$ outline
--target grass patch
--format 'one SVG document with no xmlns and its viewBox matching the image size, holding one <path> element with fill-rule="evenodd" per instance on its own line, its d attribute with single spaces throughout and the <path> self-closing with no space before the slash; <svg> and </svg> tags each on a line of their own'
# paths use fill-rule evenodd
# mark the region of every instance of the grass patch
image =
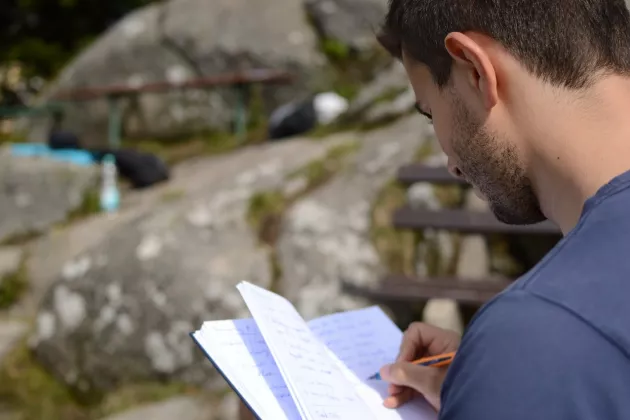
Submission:
<svg viewBox="0 0 630 420">
<path fill-rule="evenodd" d="M 0 145 L 18 143 L 26 143 L 27 139 L 25 135 L 18 133 L 6 133 L 0 132 Z"/>
<path fill-rule="evenodd" d="M 18 268 L 15 272 L 6 275 L 0 279 L 0 309 L 6 309 L 10 307 L 18 301 L 28 289 L 28 275 L 25 256 L 23 258 Z"/>
<path fill-rule="evenodd" d="M 346 162 L 348 157 L 357 151 L 360 147 L 359 141 L 351 141 L 331 148 L 322 159 L 318 159 L 311 162 L 289 175 L 289 179 L 302 177 L 306 179 L 308 187 L 305 189 L 309 191 L 321 185 L 326 182 L 335 174 L 342 169 Z"/>
<path fill-rule="evenodd" d="M 54 378 L 38 365 L 28 347 L 24 342 L 6 357 L 0 373 L 0 401 L 18 412 L 23 419 L 54 420 L 62 419 L 73 420 L 86 420 L 90 419 L 86 412 L 86 408 L 79 405 L 73 398 L 69 390 L 58 383 Z"/>
<path fill-rule="evenodd" d="M 65 223 L 71 223 L 75 221 L 89 216 L 101 212 L 100 203 L 100 195 L 99 188 L 95 186 L 90 188 L 84 193 L 82 201 L 80 205 L 68 215 L 67 219 Z"/>
<path fill-rule="evenodd" d="M 38 364 L 25 341 L 7 356 L 0 371 L 0 405 L 16 412 L 19 419 L 30 420 L 98 420 L 104 417 L 130 408 L 141 404 L 161 401 L 177 395 L 197 395 L 200 391 L 193 387 L 176 383 L 163 383 L 153 382 L 125 385 L 118 390 L 107 395 L 97 404 L 82 404 L 71 391 L 57 380 Z"/>
<path fill-rule="evenodd" d="M 172 189 L 162 193 L 160 197 L 160 200 L 165 203 L 169 203 L 174 202 L 179 200 L 185 196 L 185 191 L 180 189 Z"/>
<path fill-rule="evenodd" d="M 287 200 L 282 192 L 276 190 L 262 192 L 256 193 L 250 198 L 247 215 L 247 219 L 251 227 L 256 233 L 261 243 L 271 245 L 275 242 L 278 233 L 281 216 L 285 209 L 287 204 Z"/>
</svg>

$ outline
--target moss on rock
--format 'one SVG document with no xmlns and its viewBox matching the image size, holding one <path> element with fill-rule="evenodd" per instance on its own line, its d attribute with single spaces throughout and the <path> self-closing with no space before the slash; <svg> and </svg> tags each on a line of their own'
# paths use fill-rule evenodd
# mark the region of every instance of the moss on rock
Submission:
<svg viewBox="0 0 630 420">
<path fill-rule="evenodd" d="M 149 382 L 123 385 L 117 390 L 102 397 L 94 398 L 80 398 L 67 387 L 60 383 L 37 362 L 27 344 L 23 342 L 7 355 L 0 369 L 0 405 L 16 413 L 17 418 L 27 420 L 97 420 L 117 412 L 123 411 L 137 405 L 165 400 L 176 395 L 194 395 L 202 392 L 196 388 L 180 383 L 171 383 Z"/>
<path fill-rule="evenodd" d="M 370 231 L 371 240 L 382 262 L 390 272 L 408 275 L 413 275 L 415 271 L 415 257 L 418 238 L 418 233 L 410 230 L 398 230 L 392 225 L 391 218 L 394 211 L 404 205 L 406 201 L 406 193 L 405 188 L 393 180 L 381 190 L 372 208 L 372 223 Z"/>
<path fill-rule="evenodd" d="M 0 279 L 0 309 L 7 309 L 19 301 L 19 300 L 28 289 L 28 275 L 25 256 L 23 258 L 18 268 L 15 272 L 6 275 Z"/>
</svg>

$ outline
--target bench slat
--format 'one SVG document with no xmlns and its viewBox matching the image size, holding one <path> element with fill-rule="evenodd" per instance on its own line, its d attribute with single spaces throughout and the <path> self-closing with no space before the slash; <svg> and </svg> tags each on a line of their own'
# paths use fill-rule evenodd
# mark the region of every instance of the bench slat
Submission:
<svg viewBox="0 0 630 420">
<path fill-rule="evenodd" d="M 376 287 L 362 287 L 346 282 L 342 282 L 342 290 L 346 293 L 365 298 L 377 302 L 415 302 L 420 303 L 429 299 L 438 298 L 452 299 L 460 303 L 479 305 L 483 304 L 505 289 L 512 281 L 502 277 L 490 278 L 483 280 L 464 279 L 452 277 L 442 277 L 416 278 L 398 275 L 391 275 L 384 278 Z"/>
<path fill-rule="evenodd" d="M 494 233 L 517 234 L 561 235 L 561 231 L 556 225 L 549 221 L 531 225 L 511 225 L 500 222 L 491 212 L 479 212 L 456 209 L 442 209 L 438 211 L 434 211 L 423 209 L 415 209 L 408 205 L 395 211 L 393 218 L 393 225 L 398 228 L 421 229 L 429 228 L 458 231 L 462 233 L 471 233 L 490 234 Z"/>
<path fill-rule="evenodd" d="M 469 185 L 465 180 L 456 177 L 450 174 L 445 166 L 433 167 L 420 164 L 410 164 L 401 167 L 398 171 L 397 178 L 400 183 L 404 185 L 409 185 L 420 182 L 423 182 L 439 184 L 462 185 Z"/>
</svg>

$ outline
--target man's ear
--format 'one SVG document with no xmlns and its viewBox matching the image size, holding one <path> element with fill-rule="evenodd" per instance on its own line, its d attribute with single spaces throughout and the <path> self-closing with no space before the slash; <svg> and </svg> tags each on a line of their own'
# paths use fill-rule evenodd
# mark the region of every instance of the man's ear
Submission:
<svg viewBox="0 0 630 420">
<path fill-rule="evenodd" d="M 492 108 L 498 101 L 497 81 L 497 76 L 495 68 L 485 50 L 474 40 L 470 37 L 460 32 L 452 32 L 447 35 L 445 39 L 445 47 L 455 62 L 455 66 L 453 70 L 457 69 L 466 73 L 466 78 L 473 90 L 477 91 L 483 101 L 485 107 L 488 109 Z"/>
</svg>

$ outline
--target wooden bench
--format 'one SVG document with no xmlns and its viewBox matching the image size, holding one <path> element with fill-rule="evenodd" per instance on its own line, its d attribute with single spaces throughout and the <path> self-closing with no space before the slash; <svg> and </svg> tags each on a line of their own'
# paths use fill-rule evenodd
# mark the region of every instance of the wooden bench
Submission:
<svg viewBox="0 0 630 420">
<path fill-rule="evenodd" d="M 490 276 L 485 279 L 467 279 L 453 276 L 417 278 L 396 274 L 386 275 L 375 287 L 358 286 L 348 282 L 342 282 L 342 290 L 349 294 L 362 297 L 387 306 L 394 312 L 398 321 L 401 326 L 413 321 L 417 314 L 412 311 L 411 306 L 420 307 L 432 298 L 443 298 L 455 300 L 460 306 L 464 322 L 467 323 L 479 307 L 506 288 L 514 279 L 497 276 Z M 417 230 L 431 229 L 452 231 L 464 234 L 481 234 L 486 236 L 499 234 L 506 235 L 520 235 L 546 237 L 552 237 L 552 244 L 561 239 L 561 233 L 557 226 L 548 221 L 531 225 L 510 225 L 500 222 L 491 212 L 478 212 L 461 209 L 452 209 L 430 210 L 422 208 L 415 208 L 408 204 L 393 213 L 392 223 L 395 228 Z M 445 167 L 429 167 L 419 164 L 412 164 L 401 167 L 398 172 L 397 179 L 401 184 L 408 186 L 422 182 L 444 185 L 458 185 L 465 189 L 471 186 L 465 182 L 451 175 Z"/>
<path fill-rule="evenodd" d="M 240 138 L 244 137 L 247 125 L 247 107 L 246 102 L 252 86 L 256 84 L 289 84 L 293 79 L 292 75 L 285 71 L 269 69 L 252 69 L 237 72 L 218 74 L 211 76 L 185 80 L 181 82 L 160 81 L 138 85 L 119 85 L 83 88 L 60 92 L 54 96 L 53 100 L 59 102 L 76 102 L 89 101 L 106 98 L 108 103 L 108 143 L 111 148 L 116 148 L 120 146 L 122 131 L 122 111 L 120 100 L 127 97 L 150 93 L 163 93 L 176 90 L 197 89 L 210 89 L 222 86 L 232 87 L 237 93 L 237 101 L 234 119 L 235 134 Z"/>
</svg>

